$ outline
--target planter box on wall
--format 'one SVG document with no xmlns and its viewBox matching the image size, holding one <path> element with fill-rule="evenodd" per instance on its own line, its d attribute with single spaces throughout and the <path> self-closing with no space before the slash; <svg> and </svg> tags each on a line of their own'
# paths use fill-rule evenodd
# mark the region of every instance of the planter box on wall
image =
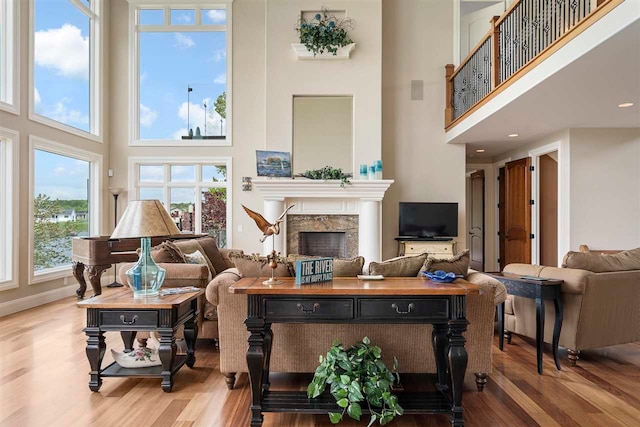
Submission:
<svg viewBox="0 0 640 427">
<path fill-rule="evenodd" d="M 306 60 L 311 59 L 323 59 L 321 60 L 330 59 L 336 59 L 340 60 L 349 59 L 351 53 L 354 49 L 356 45 L 355 43 L 350 44 L 346 46 L 338 48 L 336 56 L 332 52 L 327 52 L 314 56 L 312 51 L 308 50 L 304 44 L 296 43 L 292 43 L 291 46 L 297 58 Z"/>
</svg>

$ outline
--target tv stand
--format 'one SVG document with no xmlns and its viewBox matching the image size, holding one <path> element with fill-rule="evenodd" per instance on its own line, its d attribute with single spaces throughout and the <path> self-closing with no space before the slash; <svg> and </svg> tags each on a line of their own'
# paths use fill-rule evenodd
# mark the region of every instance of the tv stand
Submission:
<svg viewBox="0 0 640 427">
<path fill-rule="evenodd" d="M 398 256 L 411 255 L 416 255 L 424 253 L 440 258 L 452 258 L 456 253 L 456 246 L 457 242 L 452 239 L 442 240 L 444 239 L 430 238 L 423 238 L 404 236 L 400 236 L 395 239 L 398 241 Z"/>
</svg>

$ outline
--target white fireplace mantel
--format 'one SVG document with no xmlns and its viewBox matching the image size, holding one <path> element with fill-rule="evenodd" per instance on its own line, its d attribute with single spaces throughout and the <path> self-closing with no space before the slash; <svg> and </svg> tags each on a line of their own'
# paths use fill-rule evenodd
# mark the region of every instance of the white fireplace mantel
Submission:
<svg viewBox="0 0 640 427">
<path fill-rule="evenodd" d="M 271 179 L 260 178 L 252 181 L 254 186 L 260 191 L 264 199 L 264 217 L 270 221 L 276 220 L 285 209 L 285 201 L 305 199 L 325 199 L 330 200 L 355 199 L 359 201 L 358 211 L 359 219 L 359 253 L 364 256 L 367 264 L 373 261 L 380 261 L 382 256 L 382 208 L 381 203 L 387 190 L 394 180 L 351 180 L 351 184 L 346 184 L 341 188 L 339 180 L 312 180 L 303 178 L 289 179 L 275 178 Z M 265 241 L 263 248 L 264 255 L 271 252 L 272 245 L 277 252 L 285 253 L 283 233 L 275 237 L 273 243 L 270 238 Z"/>
</svg>

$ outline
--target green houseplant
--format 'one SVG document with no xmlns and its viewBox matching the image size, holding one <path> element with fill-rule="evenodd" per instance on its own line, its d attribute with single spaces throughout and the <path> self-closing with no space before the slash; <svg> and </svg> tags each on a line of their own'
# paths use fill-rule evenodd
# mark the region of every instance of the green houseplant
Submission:
<svg viewBox="0 0 640 427">
<path fill-rule="evenodd" d="M 344 188 L 345 184 L 351 184 L 349 178 L 353 175 L 344 173 L 341 168 L 334 168 L 330 166 L 326 166 L 320 169 L 308 170 L 300 174 L 296 174 L 296 176 L 316 180 L 340 180 L 341 182 L 340 186 Z"/>
<path fill-rule="evenodd" d="M 329 413 L 330 420 L 334 425 L 342 420 L 345 413 L 354 419 L 359 421 L 362 415 L 362 405 L 366 404 L 371 416 L 368 427 L 372 425 L 377 421 L 382 425 L 389 423 L 397 415 L 403 415 L 403 409 L 398 403 L 397 396 L 391 393 L 391 386 L 400 376 L 396 373 L 398 361 L 394 358 L 393 373 L 388 369 L 381 358 L 381 348 L 372 344 L 367 336 L 362 340 L 346 350 L 338 341 L 334 341 L 332 346 L 325 357 L 319 356 L 320 364 L 316 370 L 312 382 L 308 385 L 307 393 L 309 398 L 315 398 L 322 394 L 329 384 L 331 394 L 342 411 Z"/>
<path fill-rule="evenodd" d="M 348 37 L 348 31 L 353 29 L 355 25 L 354 21 L 349 18 L 338 19 L 334 15 L 330 15 L 325 7 L 322 7 L 320 12 L 315 14 L 314 18 L 308 20 L 301 16 L 295 29 L 299 35 L 301 43 L 316 56 L 325 52 L 331 52 L 335 57 L 339 48 L 349 45 L 354 42 Z"/>
</svg>

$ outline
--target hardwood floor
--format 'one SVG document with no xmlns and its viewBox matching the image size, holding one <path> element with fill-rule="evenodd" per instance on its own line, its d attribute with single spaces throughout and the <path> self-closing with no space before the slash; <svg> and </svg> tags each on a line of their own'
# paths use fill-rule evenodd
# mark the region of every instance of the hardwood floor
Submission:
<svg viewBox="0 0 640 427">
<path fill-rule="evenodd" d="M 168 394 L 161 391 L 160 380 L 106 378 L 99 393 L 91 393 L 87 386 L 89 366 L 85 355 L 84 310 L 76 307 L 74 297 L 0 319 L 0 426 L 20 427 L 29 426 L 249 426 L 249 391 L 247 374 L 239 375 L 235 391 L 227 391 L 223 376 L 218 371 L 218 353 L 211 342 L 198 342 L 196 367 L 192 370 L 184 366 L 175 377 L 174 391 Z M 494 346 L 494 368 L 484 392 L 478 394 L 472 377 L 467 379 L 464 397 L 466 426 L 638 426 L 640 418 L 640 343 L 630 344 L 583 352 L 577 367 L 570 368 L 563 353 L 563 371 L 556 371 L 549 351 L 544 354 L 544 376 L 536 373 L 534 343 L 514 335 L 512 343 L 501 352 Z M 327 416 L 265 414 L 265 427 L 284 426 L 330 426 Z M 403 416 L 392 422 L 393 426 L 449 426 L 445 416 Z M 297 375 L 274 375 L 272 387 L 305 387 L 309 377 Z M 109 348 L 122 349 L 119 334 L 108 333 L 104 366 L 112 361 Z M 406 388 L 419 381 L 419 377 L 403 376 Z M 339 425 L 350 427 L 367 425 L 349 420 Z"/>
</svg>

